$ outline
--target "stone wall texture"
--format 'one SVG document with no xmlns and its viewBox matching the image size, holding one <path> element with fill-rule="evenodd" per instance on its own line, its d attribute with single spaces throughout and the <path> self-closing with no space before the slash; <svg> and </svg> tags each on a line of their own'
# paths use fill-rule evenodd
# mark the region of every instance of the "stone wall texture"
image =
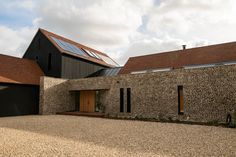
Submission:
<svg viewBox="0 0 236 157">
<path fill-rule="evenodd" d="M 201 122 L 210 122 L 212 121 L 225 122 L 227 114 L 236 110 L 236 65 L 222 66 L 193 69 L 177 69 L 169 71 L 143 74 L 131 74 L 108 77 L 102 77 L 88 78 L 73 80 L 66 80 L 51 78 L 42 78 L 41 87 L 41 104 L 43 111 L 40 113 L 54 113 L 60 111 L 66 111 L 73 110 L 75 106 L 75 98 L 73 92 L 69 92 L 69 90 L 94 90 L 98 89 L 103 91 L 101 100 L 105 108 L 106 115 L 112 117 L 122 117 L 131 118 L 139 117 L 186 121 Z M 127 88 L 131 88 L 131 113 L 120 113 L 120 88 L 124 88 L 125 106 L 127 102 L 126 97 Z M 184 103 L 184 115 L 178 115 L 178 91 L 177 89 L 179 85 L 183 85 Z"/>
<path fill-rule="evenodd" d="M 40 97 L 39 114 L 54 114 L 60 112 L 69 111 L 74 110 L 75 98 L 73 94 L 69 93 L 68 89 L 68 85 L 69 83 L 67 80 L 63 79 L 54 78 L 50 77 L 41 77 L 40 80 Z"/>
</svg>

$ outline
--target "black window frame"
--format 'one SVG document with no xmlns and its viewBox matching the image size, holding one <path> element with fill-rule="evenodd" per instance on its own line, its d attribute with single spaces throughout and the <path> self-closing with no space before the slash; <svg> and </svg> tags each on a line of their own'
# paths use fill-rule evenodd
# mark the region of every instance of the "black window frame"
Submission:
<svg viewBox="0 0 236 157">
<path fill-rule="evenodd" d="M 177 86 L 178 94 L 178 113 L 179 115 L 183 115 L 184 113 L 184 100 L 183 89 L 183 85 L 179 85 Z M 180 93 L 182 89 L 183 104 L 183 111 L 181 111 L 181 105 L 180 102 L 181 104 L 180 100 L 181 98 L 179 97 L 181 97 Z"/>
<path fill-rule="evenodd" d="M 127 107 L 126 105 L 127 109 L 127 112 L 130 113 L 131 113 L 131 88 L 127 88 Z"/>
<path fill-rule="evenodd" d="M 120 88 L 120 112 L 124 112 L 124 88 Z"/>
</svg>

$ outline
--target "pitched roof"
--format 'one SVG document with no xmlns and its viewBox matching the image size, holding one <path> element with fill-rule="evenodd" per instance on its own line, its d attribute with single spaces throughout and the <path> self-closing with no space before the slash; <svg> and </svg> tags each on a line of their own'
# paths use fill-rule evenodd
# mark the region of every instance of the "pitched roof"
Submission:
<svg viewBox="0 0 236 157">
<path fill-rule="evenodd" d="M 160 53 L 148 55 L 133 57 L 129 58 L 129 59 L 125 65 L 121 70 L 119 74 L 127 74 L 135 71 L 139 71 L 152 69 L 165 68 L 180 68 L 186 66 L 194 65 L 211 64 L 216 63 L 229 62 L 236 61 L 236 42 L 230 42 L 232 43 L 227 43 L 215 45 L 200 47 L 182 50 L 172 51 L 170 52 Z"/>
<path fill-rule="evenodd" d="M 32 60 L 19 58 L 0 54 L 0 82 L 3 83 L 25 84 L 34 85 L 39 85 L 40 80 L 40 76 L 43 76 L 44 74 L 43 72 L 35 61 Z"/>
<path fill-rule="evenodd" d="M 88 76 L 89 77 L 93 77 L 108 76 L 114 76 L 118 75 L 118 74 L 122 67 L 116 67 L 114 68 L 102 69 Z"/>
<path fill-rule="evenodd" d="M 114 67 L 119 66 L 115 61 L 106 54 L 99 51 L 91 48 L 89 47 L 73 41 L 69 39 L 63 37 L 48 31 L 40 28 L 39 31 L 41 31 L 53 44 L 60 52 L 68 55 L 83 59 L 99 64 L 108 67 Z M 63 47 L 59 45 L 58 44 L 55 40 L 57 40 L 67 43 L 65 44 L 69 43 L 71 47 L 72 46 L 77 46 L 74 48 L 79 48 L 81 51 L 87 55 L 83 55 L 76 53 L 74 53 L 70 51 L 63 49 Z M 95 57 L 93 57 L 88 53 L 92 52 L 92 54 L 95 54 Z M 96 57 L 97 56 L 99 57 Z"/>
</svg>

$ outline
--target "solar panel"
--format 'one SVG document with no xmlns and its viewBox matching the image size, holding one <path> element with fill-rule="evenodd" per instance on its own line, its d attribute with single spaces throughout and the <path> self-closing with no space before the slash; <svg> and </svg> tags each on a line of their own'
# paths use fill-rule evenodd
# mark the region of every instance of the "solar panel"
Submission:
<svg viewBox="0 0 236 157">
<path fill-rule="evenodd" d="M 76 46 L 70 43 L 63 41 L 52 36 L 51 37 L 56 43 L 56 44 L 64 50 L 77 54 L 87 57 L 87 54 L 79 48 Z"/>
<path fill-rule="evenodd" d="M 51 37 L 57 44 L 59 46 L 63 49 L 67 48 L 64 46 L 65 45 L 61 43 L 57 38 Z"/>
<path fill-rule="evenodd" d="M 108 64 L 110 65 L 117 66 L 119 65 L 116 63 L 111 59 L 110 58 L 96 53 L 85 49 L 81 49 L 75 45 L 59 39 L 55 37 L 51 36 L 51 37 L 56 43 L 56 44 L 64 50 L 67 51 L 77 54 L 87 57 L 88 57 L 88 55 L 94 58 L 102 60 Z"/>
</svg>

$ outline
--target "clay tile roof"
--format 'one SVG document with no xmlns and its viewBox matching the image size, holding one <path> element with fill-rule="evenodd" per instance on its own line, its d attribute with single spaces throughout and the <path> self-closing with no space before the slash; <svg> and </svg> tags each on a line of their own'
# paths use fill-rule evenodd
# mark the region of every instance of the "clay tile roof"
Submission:
<svg viewBox="0 0 236 157">
<path fill-rule="evenodd" d="M 39 31 L 41 31 L 54 45 L 60 52 L 68 55 L 84 59 L 98 64 L 103 65 L 107 67 L 114 67 L 119 66 L 115 61 L 106 54 L 97 50 L 93 49 L 89 47 L 73 41 L 69 39 L 63 37 L 48 31 L 40 28 Z M 106 61 L 99 59 L 97 59 L 88 55 L 86 58 L 85 56 L 70 52 L 63 49 L 58 45 L 57 44 L 51 37 L 54 37 L 58 39 L 71 44 L 76 46 L 81 49 L 84 50 L 92 51 L 92 52 L 101 56 L 107 57 L 107 58 L 113 62 L 114 62 L 115 65 L 108 64 Z M 87 54 L 86 51 L 85 53 Z"/>
<path fill-rule="evenodd" d="M 165 68 L 180 68 L 186 66 L 194 65 L 209 64 L 228 62 L 236 61 L 236 42 L 230 42 L 232 43 L 227 43 L 215 45 L 200 47 L 182 50 L 172 51 L 170 52 L 160 53 L 148 55 L 133 57 L 130 58 L 122 69 L 119 74 L 126 74 L 130 73 L 134 71 L 139 71 L 152 69 Z"/>
<path fill-rule="evenodd" d="M 39 85 L 40 80 L 40 76 L 43 76 L 44 74 L 43 72 L 35 61 L 32 60 L 19 58 L 5 55 L 0 54 L 0 82 L 3 83 L 25 84 L 34 85 Z"/>
</svg>

